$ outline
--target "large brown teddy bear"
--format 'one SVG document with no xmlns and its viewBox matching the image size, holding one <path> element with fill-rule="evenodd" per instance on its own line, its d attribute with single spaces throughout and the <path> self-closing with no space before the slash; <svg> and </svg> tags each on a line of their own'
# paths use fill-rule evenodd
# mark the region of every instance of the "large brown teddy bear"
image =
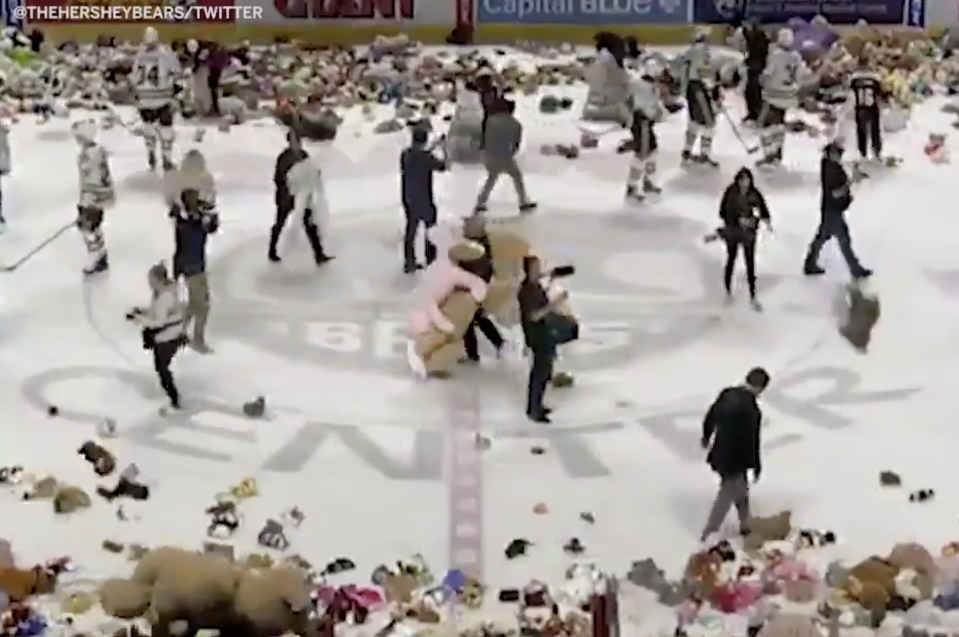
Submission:
<svg viewBox="0 0 959 637">
<path fill-rule="evenodd" d="M 288 633 L 303 635 L 310 633 L 313 627 L 309 618 L 312 605 L 304 571 L 291 566 L 281 565 L 265 569 L 247 569 L 243 573 L 235 593 L 233 608 L 236 625 L 240 633 L 254 637 L 271 637 Z"/>
<path fill-rule="evenodd" d="M 507 326 L 517 324 L 519 320 L 518 304 L 515 297 L 523 274 L 522 267 L 523 259 L 531 253 L 530 244 L 522 235 L 521 229 L 514 224 L 486 222 L 484 230 L 488 238 L 493 264 L 493 276 L 483 305 L 485 310 L 500 323 Z"/>
<path fill-rule="evenodd" d="M 239 582 L 240 572 L 231 562 L 218 555 L 198 553 L 170 547 L 161 547 L 148 552 L 141 558 L 129 580 L 109 580 L 100 586 L 99 594 L 104 613 L 127 620 L 145 613 L 152 626 L 154 637 L 167 637 L 173 622 L 183 620 L 189 623 L 188 635 L 202 628 L 216 628 L 230 619 L 235 591 Z"/>
<path fill-rule="evenodd" d="M 144 554 L 129 580 L 108 580 L 101 585 L 99 592 L 102 607 L 106 614 L 122 619 L 146 616 L 152 626 L 154 637 L 169 637 L 172 622 L 185 620 L 188 624 L 187 637 L 193 637 L 199 629 L 223 630 L 236 637 L 271 637 L 287 632 L 304 635 L 313 631 L 308 618 L 309 606 L 309 592 L 302 570 L 286 566 L 263 569 L 245 569 L 218 555 L 197 553 L 164 546 Z"/>
</svg>

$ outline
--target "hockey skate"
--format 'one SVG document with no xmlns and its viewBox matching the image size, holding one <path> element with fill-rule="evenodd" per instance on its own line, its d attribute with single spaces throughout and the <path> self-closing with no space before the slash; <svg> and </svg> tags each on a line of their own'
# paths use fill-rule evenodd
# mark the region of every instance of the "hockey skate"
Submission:
<svg viewBox="0 0 959 637">
<path fill-rule="evenodd" d="M 773 169 L 782 165 L 782 157 L 778 154 L 770 154 L 765 156 L 756 162 L 755 166 L 760 169 Z"/>
<path fill-rule="evenodd" d="M 192 350 L 200 354 L 206 355 L 214 353 L 214 351 L 206 342 L 201 340 L 194 339 L 190 341 L 189 346 Z"/>
<path fill-rule="evenodd" d="M 646 199 L 645 193 L 635 185 L 627 185 L 625 196 L 625 200 L 635 203 L 645 203 Z"/>
<path fill-rule="evenodd" d="M 750 303 L 751 308 L 756 312 L 762 312 L 763 308 L 762 304 L 755 298 L 751 298 Z"/>
<path fill-rule="evenodd" d="M 720 164 L 710 156 L 704 153 L 702 153 L 694 157 L 694 161 L 698 164 L 711 168 L 719 168 Z"/>
<path fill-rule="evenodd" d="M 643 182 L 643 193 L 646 195 L 659 195 L 662 193 L 662 189 L 658 186 L 653 183 L 650 178 L 646 178 Z"/>
<path fill-rule="evenodd" d="M 89 277 L 109 271 L 109 264 L 107 256 L 103 255 L 94 263 L 83 270 L 84 277 Z"/>
</svg>

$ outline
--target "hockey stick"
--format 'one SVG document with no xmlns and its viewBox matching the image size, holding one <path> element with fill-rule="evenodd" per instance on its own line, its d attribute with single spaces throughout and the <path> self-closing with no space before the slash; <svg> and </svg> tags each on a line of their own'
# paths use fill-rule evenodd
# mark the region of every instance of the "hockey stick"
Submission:
<svg viewBox="0 0 959 637">
<path fill-rule="evenodd" d="M 719 109 L 728 122 L 735 136 L 744 149 L 746 150 L 747 154 L 753 155 L 760 150 L 760 146 L 750 146 L 743 137 L 737 125 L 729 114 L 724 104 L 720 104 Z"/>
<path fill-rule="evenodd" d="M 53 242 L 76 224 L 72 221 L 60 228 L 54 233 L 10 265 L 0 267 L 0 272 L 7 273 L 12 273 L 18 269 Z"/>
</svg>

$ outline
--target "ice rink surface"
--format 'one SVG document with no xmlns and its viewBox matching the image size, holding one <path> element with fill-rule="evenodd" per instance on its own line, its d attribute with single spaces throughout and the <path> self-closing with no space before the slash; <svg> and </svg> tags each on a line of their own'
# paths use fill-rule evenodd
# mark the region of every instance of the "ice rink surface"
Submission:
<svg viewBox="0 0 959 637">
<path fill-rule="evenodd" d="M 641 208 L 623 206 L 628 157 L 614 153 L 618 132 L 575 161 L 539 156 L 539 143 L 577 141 L 576 115 L 541 116 L 530 103 L 519 107 L 528 132 L 522 161 L 531 195 L 541 203 L 529 229 L 548 259 L 576 264 L 570 297 L 587 331 L 582 341 L 563 353 L 560 367 L 577 375 L 575 388 L 550 392 L 555 424 L 533 427 L 523 418 L 525 363 L 492 357 L 446 382 L 417 382 L 405 368 L 403 332 L 414 284 L 401 275 L 397 156 L 408 136 L 371 136 L 372 123 L 348 120 L 332 148 L 310 148 L 324 170 L 332 213 L 327 235 L 337 261 L 320 271 L 292 244 L 281 266 L 266 261 L 267 233 L 272 220 L 272 167 L 285 135 L 273 124 L 209 132 L 202 146 L 218 182 L 222 232 L 211 240 L 211 357 L 184 352 L 174 369 L 190 408 L 181 419 L 157 417 L 162 400 L 138 331 L 122 318 L 131 306 L 146 303 L 146 269 L 171 255 L 172 235 L 164 206 L 146 170 L 142 141 L 120 128 L 102 133 L 120 190 L 104 227 L 113 269 L 102 279 L 82 281 L 83 243 L 72 231 L 0 283 L 0 464 L 20 464 L 93 490 L 93 474 L 75 452 L 105 418 L 115 418 L 121 436 L 109 443 L 121 460 L 137 462 L 154 493 L 148 505 L 126 505 L 134 520 L 119 521 L 102 501 L 71 519 L 56 519 L 46 504 L 20 504 L 16 492 L 1 493 L 4 534 L 27 561 L 68 553 L 83 567 L 104 575 L 126 570 L 124 559 L 101 551 L 101 540 L 199 546 L 214 494 L 251 475 L 262 493 L 244 506 L 245 524 L 234 543 L 248 550 L 263 521 L 296 504 L 308 518 L 291 536 L 295 550 L 316 563 L 347 555 L 359 565 L 361 577 L 378 565 L 421 552 L 437 572 L 449 562 L 449 458 L 455 430 L 480 428 L 493 444 L 481 453 L 484 577 L 493 585 L 522 585 L 532 576 L 557 579 L 568 562 L 560 548 L 572 535 L 583 539 L 587 558 L 621 573 L 635 559 L 651 556 L 675 572 L 696 542 L 716 485 L 698 447 L 702 413 L 717 391 L 759 364 L 770 370 L 774 382 L 765 397 L 765 472 L 753 495 L 757 514 L 792 509 L 799 525 L 836 531 L 841 555 L 855 558 L 912 538 L 933 546 L 955 538 L 958 381 L 951 375 L 959 350 L 958 181 L 954 167 L 931 165 L 921 152 L 927 135 L 949 125 L 933 101 L 916 109 L 909 128 L 886 141 L 905 164 L 858 185 L 848 217 L 856 249 L 874 276 L 884 312 L 867 356 L 855 354 L 835 332 L 834 303 L 847 273 L 834 245 L 823 253 L 828 276 L 810 281 L 801 276 L 802 255 L 818 219 L 818 141 L 791 135 L 782 174 L 758 176 L 772 212 L 775 234 L 762 236 L 758 265 L 764 313 L 752 313 L 741 276 L 734 307 L 722 306 L 720 248 L 700 243 L 717 222 L 718 197 L 736 170 L 751 160 L 722 121 L 716 145 L 719 173 L 680 170 L 682 115 L 661 124 L 660 201 Z M 39 125 L 25 120 L 13 127 L 14 173 L 3 185 L 8 230 L 0 239 L 1 261 L 10 262 L 75 216 L 75 148 L 64 122 Z M 479 186 L 478 171 L 464 168 L 438 178 L 441 215 L 451 220 L 469 213 Z M 508 182 L 494 192 L 491 215 L 513 215 L 516 201 Z M 239 405 L 260 394 L 269 402 L 268 420 L 244 419 Z M 534 541 L 528 557 L 507 563 L 501 551 L 516 536 Z M 905 490 L 879 491 L 877 474 L 885 468 L 903 475 Z M 935 502 L 911 505 L 906 490 L 935 488 Z M 180 153 L 190 147 L 191 128 L 184 126 L 178 142 Z M 532 513 L 540 501 L 550 508 L 546 516 Z"/>
</svg>

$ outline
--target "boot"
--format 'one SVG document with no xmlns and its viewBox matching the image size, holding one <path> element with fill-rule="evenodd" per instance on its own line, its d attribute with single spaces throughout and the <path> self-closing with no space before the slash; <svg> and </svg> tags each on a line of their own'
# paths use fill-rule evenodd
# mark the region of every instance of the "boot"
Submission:
<svg viewBox="0 0 959 637">
<path fill-rule="evenodd" d="M 190 348 L 201 354 L 209 354 L 214 352 L 207 344 L 205 338 L 205 329 L 208 317 L 208 309 L 203 309 L 194 316 L 193 323 L 193 337 L 190 341 Z"/>
<path fill-rule="evenodd" d="M 155 171 L 157 166 L 157 160 L 156 153 L 155 149 L 148 149 L 147 154 L 149 170 L 151 171 Z"/>
<path fill-rule="evenodd" d="M 817 276 L 825 274 L 825 270 L 815 263 L 807 262 L 804 266 L 803 271 L 804 275 L 809 276 Z"/>
<path fill-rule="evenodd" d="M 528 201 L 520 204 L 519 209 L 521 213 L 530 213 L 534 211 L 538 208 L 538 204 L 532 201 Z M 477 212 L 481 212 L 478 209 Z"/>
<path fill-rule="evenodd" d="M 316 225 L 312 223 L 306 223 L 304 229 L 311 247 L 316 265 L 323 265 L 334 258 L 325 253 Z"/>
<path fill-rule="evenodd" d="M 634 184 L 629 184 L 626 189 L 625 198 L 629 201 L 637 203 L 645 203 L 645 194 Z"/>
<path fill-rule="evenodd" d="M 88 277 L 105 272 L 109 270 L 109 264 L 107 256 L 105 254 L 98 258 L 96 262 L 84 269 L 83 274 Z"/>
<path fill-rule="evenodd" d="M 268 260 L 275 263 L 282 261 L 277 251 L 279 239 L 282 229 L 276 225 L 271 228 L 268 252 Z"/>
<path fill-rule="evenodd" d="M 646 194 L 658 195 L 662 193 L 662 189 L 653 183 L 650 178 L 646 177 L 643 182 L 643 192 Z"/>
</svg>

